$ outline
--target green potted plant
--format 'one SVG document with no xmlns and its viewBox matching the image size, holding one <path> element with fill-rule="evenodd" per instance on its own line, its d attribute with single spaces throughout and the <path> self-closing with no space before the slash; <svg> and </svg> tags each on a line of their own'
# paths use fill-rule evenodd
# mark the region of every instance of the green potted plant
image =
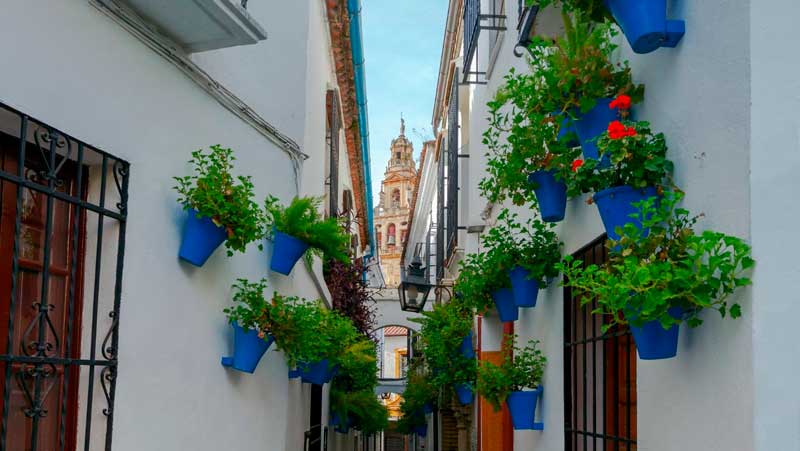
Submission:
<svg viewBox="0 0 800 451">
<path fill-rule="evenodd" d="M 245 279 L 238 279 L 233 286 L 234 293 L 233 300 L 236 305 L 223 309 L 234 331 L 234 352 L 232 356 L 222 358 L 221 362 L 223 366 L 250 373 L 254 372 L 260 360 L 274 340 L 269 331 L 269 325 L 267 319 L 269 306 L 264 297 L 264 290 L 268 287 L 265 279 L 255 282 L 250 282 Z"/>
<path fill-rule="evenodd" d="M 677 192 L 668 192 L 658 203 L 654 197 L 637 203 L 639 221 L 649 232 L 646 236 L 641 228 L 629 223 L 621 229 L 620 239 L 611 243 L 612 250 L 607 263 L 601 266 L 584 264 L 567 256 L 559 266 L 564 274 L 564 285 L 573 288 L 585 305 L 596 299 L 598 305 L 592 313 L 604 315 L 604 332 L 613 327 L 630 326 L 641 360 L 673 358 L 677 352 L 679 325 L 685 321 L 690 328 L 702 325 L 701 312 L 707 309 L 716 310 L 724 317 L 738 318 L 741 314 L 741 307 L 728 299 L 738 288 L 752 284 L 746 274 L 755 263 L 751 256 L 750 246 L 742 239 L 711 230 L 694 231 L 699 218 L 676 206 L 684 194 Z"/>
<path fill-rule="evenodd" d="M 323 219 L 319 212 L 320 199 L 311 197 L 295 197 L 287 207 L 282 206 L 277 198 L 270 196 L 266 200 L 267 228 L 268 237 L 273 243 L 273 250 L 270 266 L 271 270 L 286 275 L 290 273 L 296 263 L 309 248 L 327 258 L 349 263 L 348 246 L 350 241 L 338 219 L 334 217 Z"/>
<path fill-rule="evenodd" d="M 331 413 L 330 424 L 334 426 L 335 430 L 340 433 L 347 433 L 349 428 L 353 427 L 366 435 L 371 435 L 386 429 L 388 425 L 388 412 L 386 408 L 377 398 L 373 390 L 346 391 L 335 387 L 330 391 L 330 407 Z"/>
<path fill-rule="evenodd" d="M 619 229 L 627 223 L 632 223 L 638 226 L 635 204 L 647 198 L 658 196 L 663 192 L 665 183 L 670 176 L 674 166 L 672 162 L 666 158 L 667 149 L 666 140 L 663 134 L 652 132 L 648 122 L 613 121 L 598 140 L 600 159 L 577 160 L 574 164 L 574 174 L 570 182 L 570 191 L 574 194 L 581 192 L 594 192 L 592 200 L 596 204 L 609 237 L 615 240 L 619 238 Z"/>
<path fill-rule="evenodd" d="M 492 202 L 500 203 L 509 198 L 516 206 L 531 202 L 538 207 L 542 219 L 548 222 L 560 222 L 564 217 L 567 199 L 565 180 L 569 174 L 570 165 L 580 151 L 573 145 L 573 136 L 565 120 L 556 121 L 552 110 L 543 109 L 542 95 L 546 91 L 537 72 L 519 73 L 512 69 L 505 77 L 505 83 L 497 92 L 494 99 L 488 103 L 489 111 L 489 127 L 483 135 L 483 142 L 487 147 L 487 176 L 482 179 L 479 185 L 482 195 Z"/>
<path fill-rule="evenodd" d="M 488 313 L 493 305 L 496 309 L 500 320 L 504 322 L 514 321 L 518 319 L 518 309 L 515 303 L 507 272 L 501 265 L 505 258 L 497 252 L 480 252 L 466 255 L 459 263 L 460 269 L 459 274 L 454 285 L 454 291 L 463 304 L 482 314 Z"/>
<path fill-rule="evenodd" d="M 196 266 L 202 266 L 218 246 L 225 241 L 228 256 L 232 256 L 234 251 L 245 252 L 246 245 L 264 236 L 265 214 L 254 200 L 254 189 L 250 176 L 233 176 L 233 162 L 235 158 L 231 149 L 213 145 L 208 153 L 201 150 L 192 153 L 192 158 L 188 161 L 194 168 L 194 175 L 173 178 L 177 184 L 173 187 L 179 194 L 178 201 L 188 213 L 179 254 L 180 258 Z"/>
<path fill-rule="evenodd" d="M 552 225 L 532 218 L 523 223 L 519 223 L 517 214 L 505 209 L 498 215 L 498 223 L 483 236 L 482 243 L 486 248 L 493 265 L 505 272 L 504 282 L 509 281 L 513 296 L 514 304 L 518 307 L 535 307 L 538 296 L 539 289 L 547 286 L 549 280 L 559 275 L 556 266 L 561 260 L 561 244 L 557 235 L 552 229 Z"/>
<path fill-rule="evenodd" d="M 609 107 L 615 96 L 627 94 L 633 104 L 643 100 L 644 86 L 633 84 L 628 62 L 612 63 L 611 54 L 616 48 L 612 41 L 615 31 L 608 23 L 593 23 L 581 14 L 570 15 L 564 12 L 565 35 L 554 42 L 540 37 L 534 38 L 531 48 L 534 73 L 541 78 L 540 107 L 546 112 L 555 111 L 559 122 L 566 117 L 570 118 L 581 145 L 584 157 L 596 159 L 598 154 L 595 138 L 606 130 L 609 123 L 619 118 L 617 109 Z"/>
<path fill-rule="evenodd" d="M 506 335 L 504 342 L 504 348 L 506 352 L 503 362 L 499 365 L 483 360 L 478 368 L 478 379 L 477 388 L 480 395 L 492 404 L 495 410 L 499 411 L 504 401 L 508 406 L 514 429 L 541 429 L 540 425 L 535 422 L 535 411 L 537 402 L 542 390 L 541 384 L 547 359 L 538 348 L 539 341 L 531 340 L 523 349 L 516 346 L 516 335 Z"/>
<path fill-rule="evenodd" d="M 595 21 L 602 22 L 607 19 L 612 19 L 619 25 L 626 37 L 633 51 L 637 53 L 649 53 L 661 47 L 675 47 L 680 41 L 685 33 L 685 22 L 681 20 L 667 20 L 666 16 L 667 8 L 667 0 L 527 0 L 528 5 L 542 8 L 556 3 L 564 10 L 570 12 L 579 12 L 590 17 Z"/>
</svg>

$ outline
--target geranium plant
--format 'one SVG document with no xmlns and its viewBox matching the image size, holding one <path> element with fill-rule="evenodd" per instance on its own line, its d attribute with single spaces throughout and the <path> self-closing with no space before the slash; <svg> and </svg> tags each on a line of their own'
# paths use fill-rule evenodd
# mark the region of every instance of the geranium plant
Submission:
<svg viewBox="0 0 800 451">
<path fill-rule="evenodd" d="M 611 41 L 617 32 L 609 23 L 592 23 L 580 14 L 571 15 L 564 13 L 565 35 L 554 42 L 537 36 L 531 44 L 531 63 L 534 71 L 541 80 L 540 106 L 541 112 L 547 113 L 557 111 L 574 116 L 579 113 L 586 113 L 596 106 L 598 99 L 611 98 L 623 93 L 629 95 L 634 104 L 643 99 L 644 87 L 633 83 L 628 62 L 612 63 L 611 54 L 618 47 Z"/>
<path fill-rule="evenodd" d="M 233 176 L 233 164 L 235 158 L 231 149 L 213 145 L 208 153 L 201 150 L 193 152 L 189 162 L 194 168 L 194 174 L 183 177 L 174 177 L 177 184 L 173 187 L 179 194 L 178 202 L 188 211 L 194 209 L 199 217 L 210 218 L 216 225 L 224 228 L 227 234 L 226 244 L 228 256 L 232 256 L 234 251 L 245 252 L 246 245 L 264 236 L 265 228 L 265 216 L 263 211 L 254 199 L 254 187 L 250 176 Z"/>
<path fill-rule="evenodd" d="M 565 276 L 563 284 L 575 290 L 585 304 L 597 299 L 597 307 L 593 313 L 605 316 L 603 331 L 617 325 L 629 324 L 634 327 L 640 327 L 650 322 L 658 322 L 665 330 L 684 321 L 691 327 L 697 327 L 703 322 L 699 315 L 705 309 L 717 310 L 722 317 L 739 318 L 742 309 L 738 303 L 729 302 L 729 298 L 737 289 L 752 284 L 746 273 L 754 266 L 750 246 L 742 239 L 719 232 L 708 230 L 697 232 L 695 228 L 699 218 L 676 206 L 683 196 L 681 192 L 667 192 L 658 203 L 654 197 L 637 204 L 638 218 L 644 229 L 628 224 L 623 228 L 619 241 L 612 242 L 609 261 L 602 265 L 586 265 L 567 256 L 559 266 Z"/>
<path fill-rule="evenodd" d="M 674 164 L 666 157 L 667 150 L 666 139 L 662 133 L 653 133 L 648 122 L 616 121 L 609 124 L 607 131 L 598 138 L 599 160 L 591 159 L 578 159 L 573 162 L 573 177 L 568 180 L 568 189 L 572 195 L 590 192 L 598 192 L 612 187 L 627 186 L 637 189 L 652 187 L 661 189 L 673 171 Z"/>
<path fill-rule="evenodd" d="M 267 288 L 267 283 L 266 278 L 256 282 L 251 282 L 246 279 L 238 279 L 233 286 L 234 293 L 233 298 L 235 305 L 224 309 L 230 323 L 238 323 L 242 328 L 256 330 L 262 337 L 270 331 L 270 323 L 267 321 L 269 305 L 265 299 L 264 293 Z"/>
<path fill-rule="evenodd" d="M 295 197 L 289 205 L 284 207 L 276 197 L 270 195 L 266 201 L 267 225 L 267 237 L 272 239 L 276 230 L 300 240 L 309 246 L 312 253 L 317 253 L 327 259 L 332 259 L 343 262 L 350 262 L 348 247 L 350 240 L 341 224 L 339 219 L 334 217 L 323 219 L 319 211 L 321 199 L 310 197 Z"/>
<path fill-rule="evenodd" d="M 477 391 L 485 399 L 497 410 L 501 409 L 503 403 L 510 393 L 522 391 L 526 389 L 537 389 L 541 383 L 547 360 L 542 351 L 538 349 L 539 342 L 534 340 L 529 341 L 525 347 L 521 348 L 516 345 L 517 336 L 513 335 L 506 335 L 504 342 L 504 348 L 506 352 L 503 362 L 499 365 L 483 360 L 478 368 Z"/>
<path fill-rule="evenodd" d="M 526 0 L 526 6 L 535 6 L 541 9 L 550 6 L 556 6 L 561 8 L 563 12 L 573 13 L 578 12 L 597 22 L 602 22 L 611 17 L 602 0 Z"/>
<path fill-rule="evenodd" d="M 529 181 L 529 174 L 542 170 L 554 172 L 559 181 L 569 175 L 570 164 L 581 151 L 570 144 L 574 141 L 562 121 L 556 120 L 552 110 L 542 110 L 543 83 L 537 73 L 519 73 L 512 69 L 505 77 L 505 83 L 498 91 L 494 99 L 487 104 L 489 111 L 489 127 L 483 135 L 483 142 L 487 147 L 487 176 L 482 179 L 479 185 L 482 195 L 492 202 L 502 202 L 509 198 L 516 206 L 535 201 L 532 185 Z"/>
<path fill-rule="evenodd" d="M 536 219 L 532 218 L 523 223 L 518 221 L 518 215 L 505 209 L 498 216 L 498 222 L 482 238 L 482 243 L 490 257 L 491 264 L 503 271 L 510 271 L 516 267 L 522 267 L 528 272 L 529 278 L 537 281 L 540 287 L 546 286 L 548 279 L 556 277 L 558 273 L 556 266 L 561 260 L 561 244 L 556 233 L 552 230 L 553 226 Z M 508 283 L 508 275 L 501 283 Z"/>
</svg>

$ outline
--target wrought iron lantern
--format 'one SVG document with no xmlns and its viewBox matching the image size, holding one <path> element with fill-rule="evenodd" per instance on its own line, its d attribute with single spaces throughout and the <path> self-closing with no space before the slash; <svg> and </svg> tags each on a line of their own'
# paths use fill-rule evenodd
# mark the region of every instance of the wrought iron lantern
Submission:
<svg viewBox="0 0 800 451">
<path fill-rule="evenodd" d="M 401 270 L 401 282 L 398 288 L 398 292 L 401 305 L 401 310 L 405 311 L 418 313 L 423 310 L 429 294 L 433 286 L 429 282 L 426 276 L 426 270 L 423 266 L 417 250 L 411 263 L 406 270 Z"/>
</svg>

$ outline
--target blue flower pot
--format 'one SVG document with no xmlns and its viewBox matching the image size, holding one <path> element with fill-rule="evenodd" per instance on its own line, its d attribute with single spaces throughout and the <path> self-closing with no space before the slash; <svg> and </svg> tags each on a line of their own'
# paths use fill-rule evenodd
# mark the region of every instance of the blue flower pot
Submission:
<svg viewBox="0 0 800 451">
<path fill-rule="evenodd" d="M 298 368 L 301 372 L 300 376 L 303 382 L 318 385 L 323 385 L 332 378 L 332 372 L 336 370 L 331 367 L 328 359 L 323 359 L 319 361 L 311 363 L 299 363 Z"/>
<path fill-rule="evenodd" d="M 235 369 L 242 372 L 253 373 L 262 357 L 275 339 L 270 335 L 263 339 L 258 337 L 258 332 L 251 329 L 245 329 L 239 326 L 238 323 L 233 323 L 232 326 L 234 330 L 234 352 L 233 356 L 227 357 L 222 357 L 221 362 L 223 366 Z"/>
<path fill-rule="evenodd" d="M 564 219 L 567 200 L 567 187 L 564 182 L 556 180 L 554 170 L 541 170 L 529 174 L 528 181 L 534 186 L 534 190 L 539 206 L 541 216 L 543 221 L 548 222 L 559 222 Z"/>
<path fill-rule="evenodd" d="M 455 391 L 459 402 L 463 405 L 468 405 L 472 404 L 474 397 L 472 389 L 469 385 L 465 384 L 457 384 L 455 387 Z"/>
<path fill-rule="evenodd" d="M 685 22 L 681 20 L 667 20 L 666 16 L 667 6 L 667 0 L 603 0 L 606 6 L 624 33 L 633 51 L 642 54 L 649 53 L 661 47 L 675 47 L 685 34 Z"/>
<path fill-rule="evenodd" d="M 426 425 L 422 425 L 414 427 L 414 433 L 416 433 L 419 437 L 423 438 L 427 436 L 427 423 Z"/>
<path fill-rule="evenodd" d="M 609 98 L 598 99 L 596 105 L 589 111 L 584 114 L 577 112 L 575 113 L 577 117 L 574 121 L 575 130 L 581 142 L 583 157 L 599 160 L 599 151 L 595 139 L 608 130 L 608 124 L 618 119 L 618 113 L 616 109 L 611 109 L 609 106 L 613 99 Z M 606 155 L 600 163 L 601 166 L 606 166 L 611 163 Z"/>
<path fill-rule="evenodd" d="M 657 190 L 653 187 L 649 187 L 642 189 L 635 189 L 629 186 L 620 186 L 600 191 L 593 196 L 594 202 L 596 204 L 605 228 L 609 238 L 616 241 L 620 236 L 617 232 L 617 227 L 623 227 L 626 223 L 631 223 L 641 228 L 641 220 L 630 216 L 638 214 L 638 210 L 633 204 L 637 203 L 652 197 L 657 196 Z M 645 230 L 643 235 L 647 235 L 648 230 Z"/>
<path fill-rule="evenodd" d="M 560 123 L 559 132 L 557 136 L 559 141 L 566 141 L 566 145 L 570 147 L 575 147 L 581 144 L 575 141 L 574 137 L 577 133 L 568 115 L 562 113 L 558 111 L 552 114 L 557 121 L 560 116 Z M 571 139 L 566 140 L 567 136 Z"/>
<path fill-rule="evenodd" d="M 432 414 L 434 409 L 432 405 L 428 403 L 425 403 L 423 406 L 423 412 L 425 415 Z"/>
<path fill-rule="evenodd" d="M 346 421 L 342 421 L 337 413 L 332 413 L 329 422 L 329 426 L 333 426 L 335 432 L 343 434 L 347 434 L 352 423 L 352 419 L 348 417 Z"/>
<path fill-rule="evenodd" d="M 631 331 L 636 345 L 639 358 L 643 360 L 654 360 L 667 359 L 675 357 L 677 352 L 679 333 L 679 325 L 676 324 L 665 330 L 661 325 L 659 321 L 652 321 L 646 323 L 641 327 L 630 326 Z M 683 309 L 677 307 L 669 308 L 670 315 L 678 320 L 683 314 Z"/>
<path fill-rule="evenodd" d="M 511 281 L 514 302 L 517 307 L 527 308 L 536 306 L 539 290 L 538 280 L 534 279 L 529 279 L 529 271 L 519 266 L 517 266 L 509 272 L 509 277 Z"/>
<path fill-rule="evenodd" d="M 472 343 L 473 334 L 471 330 L 464 338 L 459 348 L 460 352 L 465 358 L 470 359 L 475 358 L 475 354 Z"/>
<path fill-rule="evenodd" d="M 289 379 L 293 379 L 300 378 L 303 373 L 301 369 L 296 368 L 294 369 L 290 369 L 288 372 L 288 377 Z"/>
<path fill-rule="evenodd" d="M 198 217 L 198 212 L 194 209 L 187 210 L 187 219 L 184 228 L 181 246 L 179 252 L 179 257 L 184 260 L 198 267 L 202 266 L 213 253 L 227 238 L 227 233 L 225 228 L 217 225 L 208 217 Z"/>
<path fill-rule="evenodd" d="M 496 306 L 499 318 L 503 322 L 517 321 L 518 317 L 518 308 L 514 301 L 514 296 L 512 290 L 509 288 L 503 288 L 492 293 L 492 297 Z"/>
<path fill-rule="evenodd" d="M 535 421 L 535 414 L 541 388 L 531 391 L 521 391 L 511 392 L 506 399 L 512 421 L 514 430 L 529 430 L 540 429 Z"/>
<path fill-rule="evenodd" d="M 271 270 L 284 275 L 289 275 L 296 263 L 303 255 L 309 247 L 306 243 L 292 236 L 288 235 L 276 230 L 274 234 L 273 249 L 270 266 Z"/>
</svg>

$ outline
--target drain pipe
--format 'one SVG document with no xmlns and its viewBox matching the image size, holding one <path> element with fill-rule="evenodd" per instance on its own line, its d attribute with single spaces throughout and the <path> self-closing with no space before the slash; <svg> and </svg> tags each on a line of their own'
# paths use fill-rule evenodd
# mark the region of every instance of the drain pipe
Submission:
<svg viewBox="0 0 800 451">
<path fill-rule="evenodd" d="M 374 226 L 373 201 L 372 189 L 368 113 L 366 92 L 365 61 L 363 47 L 363 40 L 361 18 L 361 0 L 347 0 L 350 29 L 350 40 L 353 59 L 355 82 L 355 86 L 360 128 L 362 159 L 364 166 L 364 175 L 368 228 L 368 233 L 370 240 L 370 253 L 364 256 L 365 261 L 376 255 L 376 246 Z"/>
</svg>

